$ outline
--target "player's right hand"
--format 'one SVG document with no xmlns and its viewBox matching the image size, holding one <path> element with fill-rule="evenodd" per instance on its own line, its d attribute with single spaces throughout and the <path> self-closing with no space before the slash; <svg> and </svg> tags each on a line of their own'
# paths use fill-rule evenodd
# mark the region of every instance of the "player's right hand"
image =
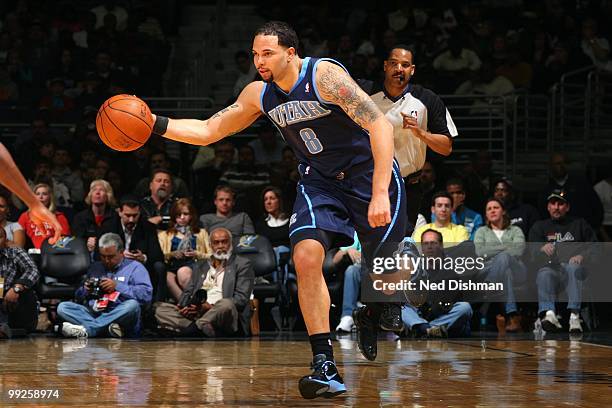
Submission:
<svg viewBox="0 0 612 408">
<path fill-rule="evenodd" d="M 390 209 L 390 203 L 389 199 L 388 194 L 376 194 L 378 195 L 373 195 L 369 205 L 368 212 L 368 219 L 369 225 L 373 228 L 385 226 L 391 222 Z"/>
<path fill-rule="evenodd" d="M 30 219 L 44 235 L 48 234 L 48 225 L 54 230 L 54 236 L 49 239 L 49 244 L 53 245 L 61 238 L 62 227 L 54 214 L 40 202 L 30 207 Z"/>
</svg>

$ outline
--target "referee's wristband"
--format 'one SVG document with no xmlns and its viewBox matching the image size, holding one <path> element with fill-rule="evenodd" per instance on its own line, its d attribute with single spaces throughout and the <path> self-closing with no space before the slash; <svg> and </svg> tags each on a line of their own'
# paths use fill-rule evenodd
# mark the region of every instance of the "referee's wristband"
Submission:
<svg viewBox="0 0 612 408">
<path fill-rule="evenodd" d="M 155 123 L 152 130 L 152 133 L 155 134 L 162 136 L 166 133 L 169 121 L 169 118 L 162 116 L 158 115 L 157 114 Z"/>
</svg>

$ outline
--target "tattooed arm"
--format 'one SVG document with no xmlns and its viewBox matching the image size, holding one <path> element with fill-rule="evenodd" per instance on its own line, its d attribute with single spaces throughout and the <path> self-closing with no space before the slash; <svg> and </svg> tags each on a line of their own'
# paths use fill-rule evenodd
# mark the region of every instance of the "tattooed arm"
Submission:
<svg viewBox="0 0 612 408">
<path fill-rule="evenodd" d="M 261 115 L 259 98 L 262 87 L 262 82 L 251 82 L 241 93 L 234 104 L 218 112 L 208 119 L 204 121 L 195 119 L 170 119 L 167 130 L 163 137 L 178 141 L 196 145 L 207 145 L 215 142 L 225 137 L 236 133 L 244 129 L 254 122 Z"/>
<path fill-rule="evenodd" d="M 321 97 L 326 101 L 340 106 L 354 122 L 369 132 L 374 164 L 374 171 L 372 187 L 372 197 L 368 214 L 369 223 L 373 227 L 383 226 L 390 223 L 390 206 L 388 194 L 388 188 L 390 183 L 394 151 L 393 128 L 384 115 L 366 93 L 357 85 L 343 68 L 331 62 L 323 61 L 317 67 L 315 80 Z"/>
</svg>

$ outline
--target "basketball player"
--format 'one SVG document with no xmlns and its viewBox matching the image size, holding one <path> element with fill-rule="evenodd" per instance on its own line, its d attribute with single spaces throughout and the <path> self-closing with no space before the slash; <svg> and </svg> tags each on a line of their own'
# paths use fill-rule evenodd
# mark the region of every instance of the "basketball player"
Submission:
<svg viewBox="0 0 612 408">
<path fill-rule="evenodd" d="M 355 229 L 363 248 L 364 262 L 370 265 L 384 243 L 402 241 L 405 230 L 405 192 L 398 165 L 393 158 L 393 128 L 366 93 L 361 90 L 342 66 L 332 59 L 300 58 L 297 53 L 298 39 L 293 29 L 283 22 L 268 22 L 255 32 L 252 49 L 254 64 L 263 80 L 250 83 L 241 93 L 235 103 L 204 121 L 187 119 L 173 120 L 157 115 L 153 132 L 174 140 L 200 145 L 207 145 L 245 129 L 262 115 L 268 117 L 277 127 L 298 158 L 301 177 L 293 213 L 290 220 L 290 234 L 294 262 L 298 277 L 299 301 L 309 335 L 313 356 L 313 374 L 300 378 L 299 389 L 303 398 L 330 397 L 345 392 L 346 388 L 334 362 L 329 321 L 330 297 L 321 271 L 326 250 L 334 246 L 351 245 Z M 370 360 L 375 359 L 377 350 L 376 340 L 379 327 L 389 330 L 401 330 L 400 305 L 370 303 L 356 313 L 360 351 Z"/>
<path fill-rule="evenodd" d="M 17 167 L 11 155 L 2 143 L 0 143 L 0 178 L 0 183 L 18 196 L 30 209 L 30 217 L 32 221 L 45 234 L 48 228 L 53 228 L 55 233 L 53 237 L 48 239 L 50 244 L 54 244 L 60 237 L 62 228 L 55 215 L 48 210 L 36 197 L 31 190 L 23 176 Z"/>
<path fill-rule="evenodd" d="M 406 181 L 408 221 L 415 225 L 423 194 L 419 184 L 420 173 L 426 159 L 427 146 L 440 155 L 448 156 L 452 149 L 452 139 L 457 136 L 458 132 L 449 113 L 441 99 L 431 90 L 409 82 L 415 70 L 413 51 L 403 46 L 398 46 L 390 50 L 388 57 L 384 62 L 384 81 L 382 91 L 372 94 L 372 99 L 393 125 L 394 129 L 394 135 L 395 157 L 399 163 L 402 176 Z"/>
</svg>

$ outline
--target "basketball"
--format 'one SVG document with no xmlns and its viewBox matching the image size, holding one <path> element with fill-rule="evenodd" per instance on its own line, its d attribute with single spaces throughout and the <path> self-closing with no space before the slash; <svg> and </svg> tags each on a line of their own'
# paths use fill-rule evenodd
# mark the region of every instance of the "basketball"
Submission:
<svg viewBox="0 0 612 408">
<path fill-rule="evenodd" d="M 96 127 L 99 136 L 104 143 L 111 148 L 118 151 L 133 151 L 145 144 L 150 136 L 154 124 L 150 109 L 144 101 L 133 95 L 122 94 L 116 95 L 108 99 L 103 103 L 98 111 L 96 119 Z"/>
</svg>

